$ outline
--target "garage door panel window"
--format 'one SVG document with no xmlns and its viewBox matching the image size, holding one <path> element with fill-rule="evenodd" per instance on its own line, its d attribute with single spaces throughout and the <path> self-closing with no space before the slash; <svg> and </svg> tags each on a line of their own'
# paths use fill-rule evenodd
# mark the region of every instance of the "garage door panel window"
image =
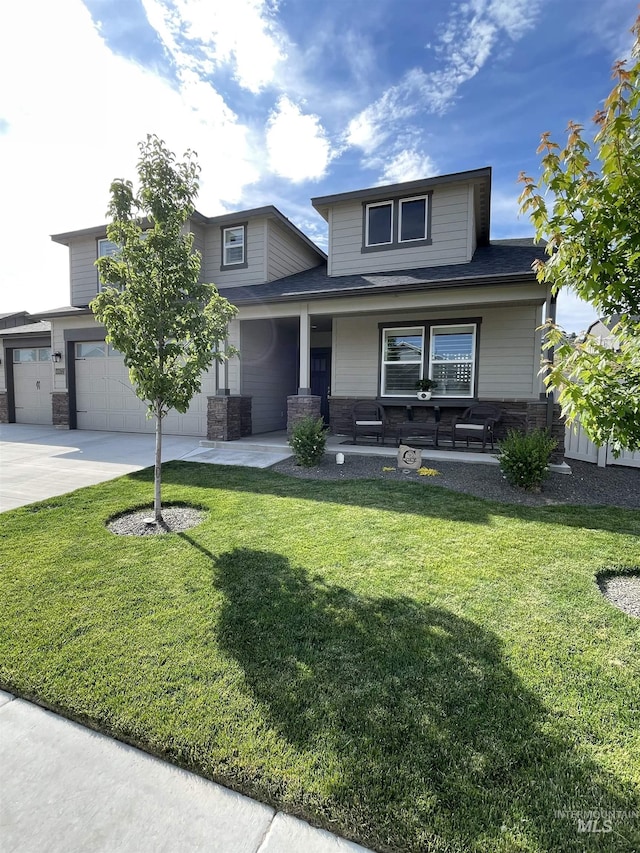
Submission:
<svg viewBox="0 0 640 853">
<path fill-rule="evenodd" d="M 106 354 L 106 344 L 103 342 L 85 342 L 76 344 L 76 359 L 97 358 L 103 358 Z"/>
<path fill-rule="evenodd" d="M 41 348 L 22 348 L 13 350 L 13 363 L 23 363 L 46 362 L 51 361 L 51 347 L 43 347 Z"/>
</svg>

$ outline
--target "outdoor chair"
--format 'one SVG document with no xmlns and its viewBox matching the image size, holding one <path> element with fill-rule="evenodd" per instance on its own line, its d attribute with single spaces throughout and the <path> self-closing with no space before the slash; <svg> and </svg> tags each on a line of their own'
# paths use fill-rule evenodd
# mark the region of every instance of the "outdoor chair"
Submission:
<svg viewBox="0 0 640 853">
<path fill-rule="evenodd" d="M 492 451 L 494 448 L 495 428 L 501 418 L 501 409 L 493 404 L 474 404 L 465 410 L 463 414 L 454 418 L 452 424 L 452 441 L 454 450 L 456 445 L 456 440 L 464 439 L 468 448 L 470 440 L 482 443 L 483 451 L 489 441 Z"/>
<path fill-rule="evenodd" d="M 354 404 L 352 411 L 353 443 L 356 444 L 358 435 L 365 436 L 376 436 L 376 443 L 380 440 L 384 445 L 385 437 L 385 428 L 386 422 L 384 408 L 379 404 L 373 401 L 359 401 Z"/>
</svg>

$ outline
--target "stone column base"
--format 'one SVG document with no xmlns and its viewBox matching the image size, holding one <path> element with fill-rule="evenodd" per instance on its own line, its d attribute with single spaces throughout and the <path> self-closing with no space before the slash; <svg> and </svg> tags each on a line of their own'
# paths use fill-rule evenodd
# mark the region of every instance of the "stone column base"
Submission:
<svg viewBox="0 0 640 853">
<path fill-rule="evenodd" d="M 0 392 L 0 423 L 9 423 L 9 413 L 8 396 L 8 392 Z"/>
<path fill-rule="evenodd" d="M 69 428 L 70 424 L 69 409 L 69 394 L 66 392 L 52 392 L 52 425 L 59 427 L 64 427 Z"/>
<path fill-rule="evenodd" d="M 287 431 L 290 435 L 295 424 L 309 416 L 317 420 L 321 415 L 321 397 L 313 395 L 295 395 L 287 397 Z"/>
<path fill-rule="evenodd" d="M 251 397 L 235 395 L 221 395 L 208 397 L 207 428 L 207 440 L 230 441 L 252 434 L 251 403 Z"/>
</svg>

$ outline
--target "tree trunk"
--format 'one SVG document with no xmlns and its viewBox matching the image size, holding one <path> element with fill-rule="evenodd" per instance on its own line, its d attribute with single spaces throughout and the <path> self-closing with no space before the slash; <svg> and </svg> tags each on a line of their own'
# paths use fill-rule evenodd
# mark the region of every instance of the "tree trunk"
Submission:
<svg viewBox="0 0 640 853">
<path fill-rule="evenodd" d="M 156 439 L 155 450 L 154 489 L 154 519 L 156 523 L 162 523 L 161 504 L 161 477 L 162 473 L 161 469 L 162 459 L 162 419 L 160 411 L 160 404 L 156 404 L 156 426 L 155 435 Z"/>
</svg>

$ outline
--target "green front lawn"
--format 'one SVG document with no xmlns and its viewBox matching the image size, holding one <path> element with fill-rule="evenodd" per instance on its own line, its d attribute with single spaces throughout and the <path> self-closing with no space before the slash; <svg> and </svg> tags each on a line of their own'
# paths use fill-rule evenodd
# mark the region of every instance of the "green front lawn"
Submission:
<svg viewBox="0 0 640 853">
<path fill-rule="evenodd" d="M 610 833 L 585 832 L 588 816 L 560 814 L 575 811 L 640 812 L 640 623 L 606 603 L 595 585 L 594 574 L 607 566 L 640 566 L 640 513 L 618 509 L 526 508 L 486 502 L 420 482 L 308 481 L 247 469 L 170 462 L 165 468 L 164 499 L 206 507 L 207 520 L 189 532 L 158 537 L 118 537 L 104 528 L 108 517 L 151 500 L 151 470 L 1 515 L 0 526 L 0 684 L 241 791 L 379 850 L 438 851 L 564 851 L 640 849 L 640 815 L 615 815 Z"/>
</svg>

